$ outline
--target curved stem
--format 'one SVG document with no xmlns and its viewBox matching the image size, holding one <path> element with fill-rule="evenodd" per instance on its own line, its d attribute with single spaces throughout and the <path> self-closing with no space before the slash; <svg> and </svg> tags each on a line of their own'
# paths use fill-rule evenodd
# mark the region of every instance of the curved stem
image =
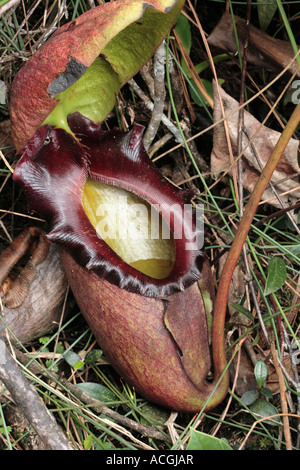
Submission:
<svg viewBox="0 0 300 470">
<path fill-rule="evenodd" d="M 250 229 L 252 221 L 257 209 L 257 207 L 277 165 L 288 143 L 300 121 L 300 102 L 292 114 L 275 147 L 266 165 L 263 170 L 252 194 L 245 208 L 243 216 L 241 220 L 222 271 L 218 287 L 215 305 L 215 313 L 212 331 L 213 360 L 215 368 L 215 382 L 218 380 L 226 367 L 225 344 L 224 336 L 225 318 L 226 314 L 229 289 L 234 270 L 240 256 L 245 241 Z M 229 377 L 227 373 L 219 386 L 224 390 Z"/>
</svg>

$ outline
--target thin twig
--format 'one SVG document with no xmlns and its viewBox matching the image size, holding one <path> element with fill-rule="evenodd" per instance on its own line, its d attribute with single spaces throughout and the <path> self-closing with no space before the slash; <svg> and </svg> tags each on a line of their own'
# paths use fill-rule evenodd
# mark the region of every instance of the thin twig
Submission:
<svg viewBox="0 0 300 470">
<path fill-rule="evenodd" d="M 207 53 L 212 71 L 214 77 L 221 113 L 224 120 L 224 124 L 223 122 L 225 136 L 232 169 L 233 182 L 237 198 L 239 193 L 238 189 L 237 180 L 237 169 L 236 162 L 234 159 L 231 141 L 230 138 L 228 126 L 225 115 L 225 112 L 221 96 L 220 87 L 218 82 L 218 78 L 215 67 L 213 58 L 203 29 L 197 14 L 192 4 L 191 0 L 188 0 L 189 7 L 193 13 Z"/>
<path fill-rule="evenodd" d="M 297 365 L 298 361 L 297 360 L 297 356 L 298 358 L 300 352 L 299 349 L 295 351 L 292 350 L 292 346 L 289 339 L 287 332 L 284 326 L 283 325 L 283 329 L 285 337 L 285 341 L 289 350 L 291 361 L 292 368 L 294 375 L 294 381 L 292 378 L 288 378 L 287 376 L 287 372 L 283 369 L 285 375 L 291 384 L 294 386 L 295 390 L 297 393 L 297 412 L 299 417 L 300 415 L 300 386 L 299 375 Z M 296 448 L 300 450 L 300 419 L 297 424 L 297 437 Z M 296 346 L 297 348 L 297 343 Z"/>
<path fill-rule="evenodd" d="M 242 105 L 233 110 L 220 119 L 204 129 L 194 135 L 186 141 L 187 143 L 198 138 L 204 134 L 212 130 L 217 126 L 227 120 L 242 108 L 246 106 L 259 97 L 264 93 L 272 86 L 285 74 L 289 67 L 296 59 L 300 54 L 300 48 L 298 53 L 280 73 L 272 80 L 259 91 L 251 97 Z M 152 161 L 155 161 L 185 145 L 185 142 L 182 142 L 167 151 L 157 157 Z M 255 137 L 260 130 L 260 129 L 264 124 L 278 104 L 277 100 L 272 107 L 270 112 L 266 117 L 257 131 L 256 130 Z M 288 90 L 295 77 L 298 74 L 295 72 L 284 88 L 282 95 Z M 221 179 L 230 171 L 231 167 L 224 172 L 222 176 L 211 185 L 209 189 L 211 189 L 218 184 Z M 241 154 L 237 157 L 240 158 Z M 243 149 L 243 153 L 244 151 L 247 149 Z"/>
<path fill-rule="evenodd" d="M 0 15 L 2 15 L 11 8 L 18 5 L 19 2 L 20 4 L 20 0 L 11 0 L 6 3 L 6 4 L 1 7 L 0 8 Z"/>
<path fill-rule="evenodd" d="M 14 171 L 10 164 L 9 163 L 1 150 L 0 151 L 0 156 L 1 158 L 4 162 L 7 167 L 12 174 Z"/>
<path fill-rule="evenodd" d="M 35 49 L 37 49 L 41 47 L 52 33 L 57 29 L 57 24 L 65 15 L 67 19 L 68 17 L 68 12 L 66 4 L 66 0 L 61 0 L 61 2 L 59 2 L 59 8 L 56 15 L 54 19 L 45 32 L 39 39 L 35 44 Z"/>
<path fill-rule="evenodd" d="M 192 61 L 189 56 L 176 30 L 174 30 L 174 35 L 177 42 L 180 48 L 182 55 L 182 56 L 190 74 L 196 85 L 198 89 L 206 100 L 211 108 L 213 108 L 214 104 L 212 97 L 210 96 L 202 82 L 201 79 L 196 71 Z"/>
<path fill-rule="evenodd" d="M 0 349 L 1 353 L 0 360 L 0 378 L 10 393 L 15 404 L 21 409 L 26 418 L 35 430 L 47 448 L 51 450 L 73 450 L 65 435 L 59 427 L 53 416 L 47 408 L 37 392 L 22 372 L 9 352 L 4 342 L 0 339 Z"/>
<path fill-rule="evenodd" d="M 210 434 L 215 437 L 220 428 L 224 420 L 231 405 L 233 398 L 233 394 L 238 380 L 240 369 L 241 351 L 242 351 L 241 347 L 238 347 L 237 358 L 234 377 L 231 389 L 231 394 L 229 397 L 228 401 L 220 419 L 219 423 L 217 423 L 212 433 Z M 239 336 L 241 335 L 241 331 L 239 328 Z"/>
<path fill-rule="evenodd" d="M 132 88 L 135 93 L 141 98 L 148 109 L 152 112 L 154 107 L 153 103 L 141 89 L 133 79 L 129 79 L 128 83 Z M 169 120 L 165 114 L 162 114 L 162 118 L 161 119 L 163 123 L 174 136 L 176 142 L 182 143 L 183 141 L 181 134 L 177 127 Z"/>
<path fill-rule="evenodd" d="M 242 143 L 243 129 L 245 128 L 244 119 L 245 109 L 243 105 L 245 101 L 245 86 L 247 66 L 248 47 L 250 34 L 251 3 L 251 0 L 247 0 L 246 27 L 247 28 L 245 41 L 243 50 L 241 79 L 240 100 L 239 104 L 240 106 L 238 120 L 237 147 L 238 155 L 243 155 Z M 249 280 L 249 285 L 257 314 L 262 330 L 268 344 L 269 342 L 268 335 L 256 296 L 253 279 L 249 265 L 247 250 L 247 243 L 245 242 L 242 249 L 244 262 L 247 276 Z M 240 216 L 243 217 L 243 205 L 244 191 L 242 165 L 242 159 L 238 157 L 238 173 L 239 195 L 239 208 Z"/>
<path fill-rule="evenodd" d="M 166 423 L 173 445 L 175 444 L 175 443 L 179 438 L 179 436 L 176 430 L 175 429 L 175 422 L 178 415 L 178 413 L 173 411 L 170 415 Z M 178 447 L 182 450 L 184 450 L 184 448 L 182 444 Z"/>
<path fill-rule="evenodd" d="M 253 301 L 257 315 L 261 328 L 266 340 L 267 344 L 269 344 L 269 339 L 267 329 L 265 325 L 259 304 L 257 299 L 255 290 L 254 285 L 252 273 L 251 273 L 249 265 L 247 258 L 247 254 L 245 244 L 243 247 L 243 252 L 244 260 L 246 260 L 245 266 L 246 268 L 246 273 L 249 280 L 249 288 L 250 288 Z"/>
<path fill-rule="evenodd" d="M 245 208 L 244 213 L 223 268 L 218 287 L 215 305 L 215 319 L 213 323 L 212 334 L 213 355 L 215 360 L 222 362 L 222 366 L 225 367 L 225 355 L 224 332 L 227 300 L 233 273 L 239 258 L 245 241 L 248 234 L 260 200 L 281 157 L 288 143 L 300 121 L 300 104 L 298 104 L 290 118 L 277 143 L 265 167 Z"/>
<path fill-rule="evenodd" d="M 28 356 L 18 350 L 15 350 L 16 355 L 18 360 L 31 371 L 34 375 L 42 375 L 54 381 L 59 385 L 60 384 L 79 400 L 86 405 L 94 410 L 98 414 L 103 414 L 114 421 L 135 431 L 150 438 L 156 439 L 164 441 L 168 441 L 168 437 L 153 426 L 149 426 L 143 425 L 109 408 L 99 401 L 97 401 L 64 378 L 58 377 L 56 373 L 51 370 L 46 370 L 37 362 L 32 362 L 28 365 L 29 360 Z"/>
<path fill-rule="evenodd" d="M 258 424 L 264 421 L 271 420 L 274 418 L 277 418 L 281 416 L 285 416 L 287 415 L 291 417 L 300 418 L 300 417 L 294 414 L 290 413 L 279 413 L 270 416 L 261 418 L 254 422 L 251 427 L 246 436 L 240 445 L 238 450 L 242 450 L 254 429 Z"/>
<path fill-rule="evenodd" d="M 282 371 L 278 360 L 277 353 L 274 340 L 272 340 L 270 346 L 273 363 L 278 377 L 279 387 L 280 389 L 281 407 L 283 414 L 283 426 L 286 446 L 286 450 L 292 450 L 292 443 L 290 431 L 288 412 L 287 402 L 286 395 L 286 388 Z"/>
<path fill-rule="evenodd" d="M 240 107 L 245 101 L 245 87 L 247 64 L 247 59 L 250 30 L 251 1 L 252 0 L 247 0 L 247 8 L 246 29 L 247 27 L 246 35 L 246 39 L 244 44 L 242 62 L 241 80 L 240 99 Z M 239 111 L 238 122 L 237 148 L 239 155 L 242 151 L 242 130 L 244 126 L 244 114 L 245 108 L 241 107 Z M 240 191 L 239 198 L 239 206 L 241 217 L 243 212 L 243 192 L 242 163 L 242 159 L 238 159 L 238 169 L 239 191 Z"/>
<path fill-rule="evenodd" d="M 163 42 L 158 48 L 154 56 L 154 93 L 153 108 L 151 118 L 143 137 L 143 143 L 147 152 L 149 150 L 150 146 L 156 135 L 161 122 L 164 108 L 166 92 L 165 89 L 165 61 L 166 53 L 165 42 Z"/>
</svg>

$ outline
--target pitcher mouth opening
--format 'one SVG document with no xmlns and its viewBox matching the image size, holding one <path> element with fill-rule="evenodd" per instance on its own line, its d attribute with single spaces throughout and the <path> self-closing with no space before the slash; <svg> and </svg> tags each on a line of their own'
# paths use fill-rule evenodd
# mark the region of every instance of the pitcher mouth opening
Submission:
<svg viewBox="0 0 300 470">
<path fill-rule="evenodd" d="M 40 128 L 19 154 L 19 160 L 13 177 L 25 190 L 30 208 L 46 219 L 50 227 L 47 239 L 67 251 L 79 265 L 120 288 L 140 295 L 152 297 L 166 297 L 183 290 L 202 278 L 201 272 L 206 256 L 198 242 L 198 235 L 203 236 L 202 227 L 197 225 L 197 218 L 191 202 L 195 192 L 180 190 L 164 179 L 147 154 L 142 143 L 143 126 L 136 124 L 129 133 L 118 130 L 104 131 L 101 126 L 78 113 L 67 116 L 72 135 L 61 129 L 47 125 Z M 120 199 L 127 203 L 119 208 L 116 202 Z M 149 212 L 156 221 L 156 225 L 149 221 Z M 132 214 L 124 221 L 125 211 Z M 103 211 L 107 205 L 111 206 L 105 215 Z M 151 225 L 156 234 L 152 238 Z M 109 236 L 108 228 L 114 233 Z M 163 235 L 167 227 L 167 236 Z"/>
<path fill-rule="evenodd" d="M 125 262 L 142 273 L 155 279 L 163 279 L 169 276 L 173 268 L 175 259 L 175 246 L 173 236 L 168 225 L 157 210 L 146 201 L 131 192 L 119 187 L 110 185 L 88 178 L 84 185 L 82 196 L 82 204 L 85 212 L 100 238 L 105 241 L 112 250 Z"/>
</svg>

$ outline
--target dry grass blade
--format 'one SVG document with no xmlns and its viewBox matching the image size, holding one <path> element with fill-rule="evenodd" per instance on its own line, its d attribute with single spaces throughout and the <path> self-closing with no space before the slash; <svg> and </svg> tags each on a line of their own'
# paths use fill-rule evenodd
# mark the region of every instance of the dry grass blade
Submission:
<svg viewBox="0 0 300 470">
<path fill-rule="evenodd" d="M 73 450 L 66 437 L 62 432 L 51 414 L 41 399 L 35 388 L 31 386 L 11 356 L 3 341 L 0 340 L 1 355 L 0 368 L 0 376 L 1 380 L 5 385 L 9 391 L 14 401 L 22 410 L 25 416 L 36 431 L 48 449 L 55 450 Z M 26 400 L 23 399 L 25 395 Z"/>
</svg>

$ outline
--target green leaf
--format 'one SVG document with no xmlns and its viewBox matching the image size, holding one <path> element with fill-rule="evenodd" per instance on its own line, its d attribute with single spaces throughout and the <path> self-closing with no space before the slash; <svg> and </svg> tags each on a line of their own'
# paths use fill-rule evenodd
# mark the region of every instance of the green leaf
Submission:
<svg viewBox="0 0 300 470">
<path fill-rule="evenodd" d="M 186 450 L 228 450 L 232 450 L 232 448 L 225 439 L 220 439 L 198 431 L 192 429 L 191 434 Z"/>
<path fill-rule="evenodd" d="M 72 351 L 68 351 L 64 353 L 63 356 L 67 363 L 72 367 L 76 369 L 83 369 L 84 364 L 81 359 L 79 355 Z"/>
<path fill-rule="evenodd" d="M 260 419 L 263 417 L 267 417 L 272 416 L 278 414 L 278 411 L 272 404 L 262 398 L 257 400 L 250 406 L 251 411 L 256 414 L 258 415 L 256 419 Z M 277 426 L 281 421 L 279 416 L 275 416 L 277 417 L 272 417 L 272 419 L 270 420 L 265 420 L 264 423 L 267 424 L 274 426 Z"/>
<path fill-rule="evenodd" d="M 273 395 L 270 389 L 265 387 L 262 387 L 261 389 L 261 393 L 267 398 L 270 399 L 274 396 Z"/>
<path fill-rule="evenodd" d="M 50 338 L 48 337 L 40 337 L 39 340 L 40 343 L 44 345 L 48 343 Z"/>
<path fill-rule="evenodd" d="M 296 244 L 298 245 L 295 245 L 288 250 L 296 256 L 300 258 L 300 244 Z M 299 213 L 300 215 L 300 212 Z"/>
<path fill-rule="evenodd" d="M 0 427 L 0 432 L 1 434 L 10 433 L 12 430 L 11 426 L 6 426 L 6 428 L 2 427 Z"/>
<path fill-rule="evenodd" d="M 282 287 L 286 279 L 287 275 L 286 267 L 285 263 L 283 259 L 279 257 L 275 257 L 270 260 L 268 264 L 267 277 L 264 294 L 267 295 L 275 292 Z"/>
<path fill-rule="evenodd" d="M 208 106 L 207 102 L 200 91 L 199 90 L 193 79 L 190 79 L 189 89 L 190 91 L 191 97 L 193 100 L 199 107 Z M 213 96 L 213 91 L 212 82 L 208 80 L 202 78 L 202 82 L 208 93 L 212 98 Z M 222 79 L 218 79 L 219 84 L 222 85 L 225 81 Z"/>
<path fill-rule="evenodd" d="M 141 413 L 141 423 L 147 425 L 150 423 L 155 425 L 159 425 L 163 426 L 166 422 L 169 416 L 167 411 L 165 409 L 155 405 L 151 403 L 145 403 L 141 409 L 140 411 Z"/>
<path fill-rule="evenodd" d="M 258 398 L 259 394 L 258 390 L 252 390 L 245 392 L 241 398 L 242 403 L 246 406 L 249 406 L 253 404 Z"/>
<path fill-rule="evenodd" d="M 254 318 L 252 314 L 249 310 L 242 306 L 238 304 L 231 304 L 232 307 L 240 313 L 242 313 L 247 318 L 252 321 L 254 320 Z"/>
<path fill-rule="evenodd" d="M 53 365 L 53 361 L 51 359 L 47 359 L 45 363 L 47 368 L 50 369 L 51 369 L 55 372 L 58 372 L 58 367 L 55 363 L 55 365 Z"/>
<path fill-rule="evenodd" d="M 266 364 L 261 360 L 259 360 L 255 366 L 254 370 L 254 374 L 258 385 L 260 387 L 262 387 L 266 380 L 268 375 L 268 370 Z"/>
<path fill-rule="evenodd" d="M 94 443 L 94 449 L 97 450 L 108 450 L 115 449 L 114 445 L 108 441 L 103 441 L 99 440 L 95 442 Z"/>
<path fill-rule="evenodd" d="M 73 366 L 75 370 L 83 369 L 84 363 L 84 362 L 80 360 L 80 361 L 75 362 L 75 364 Z"/>
<path fill-rule="evenodd" d="M 180 14 L 176 22 L 176 31 L 178 34 L 188 54 L 189 54 L 191 49 L 192 39 L 190 24 L 187 18 L 182 14 Z"/>
<path fill-rule="evenodd" d="M 111 402 L 115 402 L 117 399 L 116 395 L 108 388 L 100 384 L 95 383 L 91 382 L 86 382 L 75 385 L 79 388 L 79 389 L 86 393 L 93 398 L 99 401 L 106 403 Z"/>
<path fill-rule="evenodd" d="M 98 349 L 95 349 L 88 352 L 85 357 L 85 363 L 88 364 L 94 364 L 102 355 L 102 350 Z"/>
<path fill-rule="evenodd" d="M 92 445 L 93 440 L 91 435 L 89 435 L 85 438 L 84 443 L 84 448 L 85 450 L 89 450 Z"/>
<path fill-rule="evenodd" d="M 267 29 L 277 9 L 277 5 L 276 0 L 258 0 L 257 8 L 258 10 L 258 14 L 260 27 L 264 32 Z"/>
<path fill-rule="evenodd" d="M 62 343 L 60 342 L 58 342 L 56 349 L 56 353 L 61 354 L 63 354 L 64 350 L 64 347 Z"/>
<path fill-rule="evenodd" d="M 208 68 L 210 67 L 210 61 L 208 60 L 197 64 L 194 66 L 195 72 L 199 75 Z M 231 55 L 225 54 L 221 54 L 214 56 L 213 59 L 214 64 L 216 64 L 225 60 L 229 60 L 230 56 Z M 190 79 L 192 78 L 191 74 L 188 69 L 186 65 L 184 60 L 182 58 L 181 65 L 181 66 L 185 75 Z"/>
<path fill-rule="evenodd" d="M 199 75 L 208 68 L 211 67 L 210 62 L 211 61 L 207 60 L 195 65 L 195 70 Z M 230 59 L 230 54 L 226 53 L 227 54 L 220 54 L 213 57 L 213 63 L 216 64 Z"/>
</svg>

